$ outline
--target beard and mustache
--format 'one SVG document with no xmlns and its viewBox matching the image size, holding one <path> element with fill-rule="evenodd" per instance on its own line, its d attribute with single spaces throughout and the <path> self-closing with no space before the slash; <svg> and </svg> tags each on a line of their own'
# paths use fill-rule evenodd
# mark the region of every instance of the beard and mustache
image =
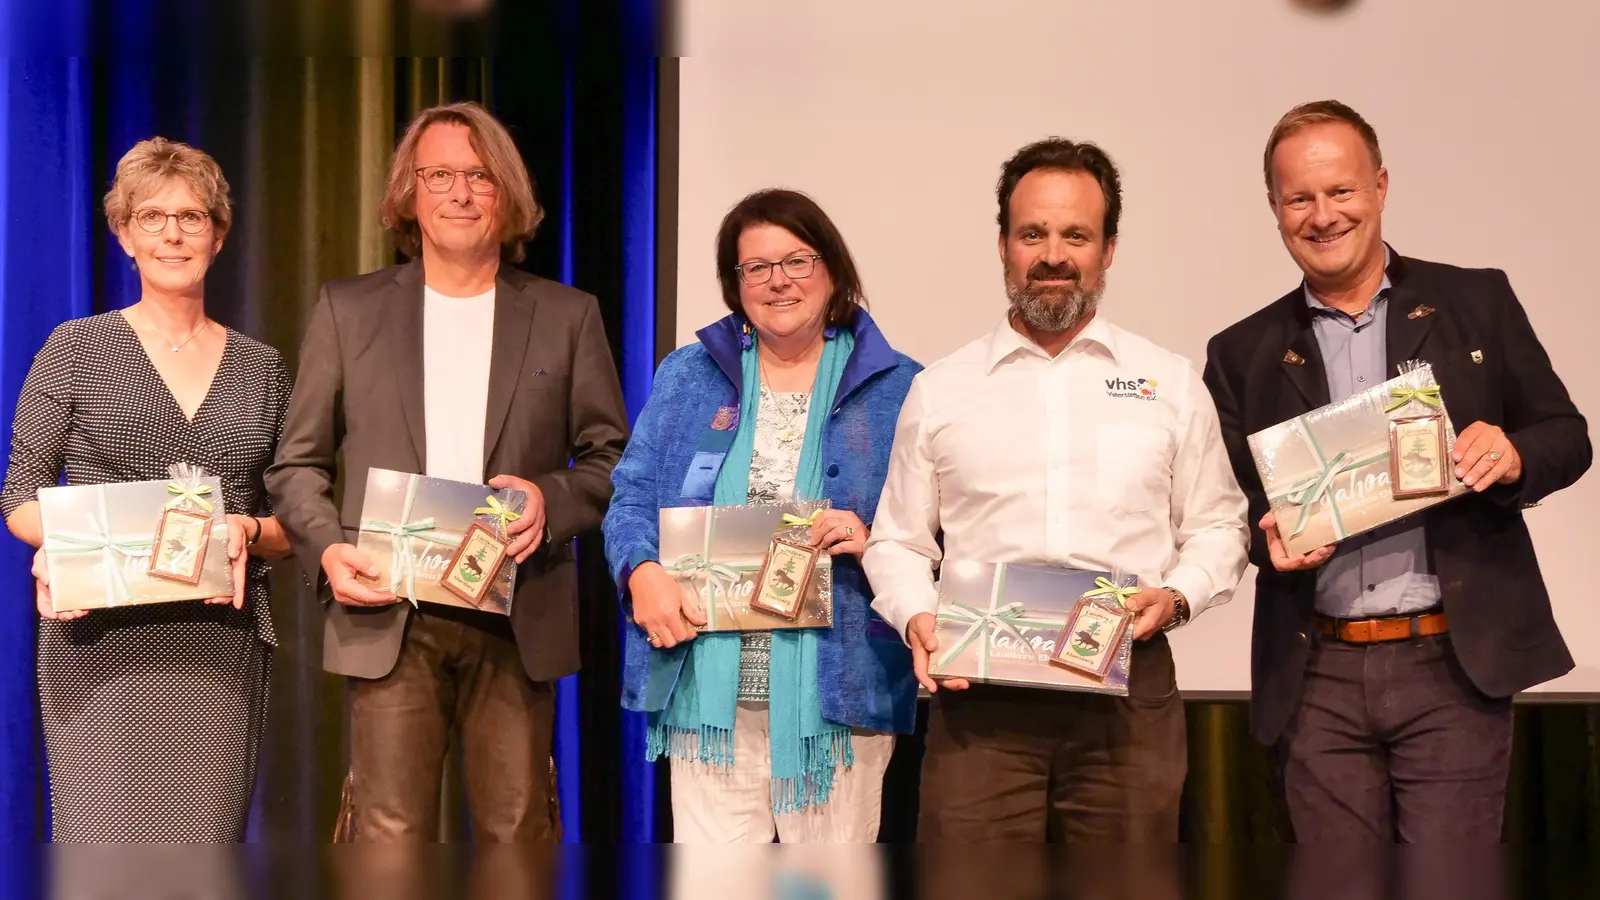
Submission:
<svg viewBox="0 0 1600 900">
<path fill-rule="evenodd" d="M 1104 276 L 1093 289 L 1084 289 L 1080 270 L 1070 261 L 1056 267 L 1040 262 L 1029 269 L 1025 283 L 1017 284 L 1007 274 L 1005 281 L 1011 311 L 1032 330 L 1044 332 L 1059 332 L 1068 330 L 1082 322 L 1095 312 L 1105 288 Z M 1042 280 L 1072 278 L 1071 286 L 1042 286 L 1035 283 Z"/>
</svg>

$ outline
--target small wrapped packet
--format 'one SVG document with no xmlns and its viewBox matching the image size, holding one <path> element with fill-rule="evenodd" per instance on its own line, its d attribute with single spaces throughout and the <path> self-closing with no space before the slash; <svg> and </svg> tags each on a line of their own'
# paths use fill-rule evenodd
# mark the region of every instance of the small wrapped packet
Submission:
<svg viewBox="0 0 1600 900">
<path fill-rule="evenodd" d="M 802 517 L 789 512 L 782 515 L 782 526 L 774 534 L 750 601 L 751 608 L 764 611 L 790 622 L 798 618 L 818 565 L 822 550 L 810 544 L 809 529 L 823 510 L 819 508 Z"/>
<path fill-rule="evenodd" d="M 1049 660 L 1052 665 L 1081 672 L 1103 682 L 1114 668 L 1124 673 L 1130 672 L 1133 613 L 1126 608 L 1126 600 L 1140 591 L 1135 579 L 1115 571 L 1109 576 L 1096 576 L 1094 587 L 1081 595 L 1070 612 Z"/>
<path fill-rule="evenodd" d="M 1391 400 L 1384 408 L 1389 420 L 1391 496 L 1396 500 L 1449 495 L 1451 476 L 1448 456 L 1451 440 L 1438 384 L 1426 384 L 1419 387 L 1400 387 L 1391 389 Z M 1421 364 L 1412 361 L 1401 365 L 1400 372 L 1403 377 L 1415 371 Z"/>
<path fill-rule="evenodd" d="M 164 505 L 155 532 L 148 574 L 153 577 L 190 585 L 199 585 L 210 541 L 214 504 L 206 498 L 214 492 L 212 486 L 204 482 L 204 469 L 184 463 L 178 463 L 169 468 L 172 479 L 167 483 L 167 490 L 175 496 Z"/>
</svg>

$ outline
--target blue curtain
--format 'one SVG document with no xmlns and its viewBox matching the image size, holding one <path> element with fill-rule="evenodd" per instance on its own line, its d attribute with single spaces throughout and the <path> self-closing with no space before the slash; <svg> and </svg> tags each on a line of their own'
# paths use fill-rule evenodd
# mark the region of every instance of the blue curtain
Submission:
<svg viewBox="0 0 1600 900">
<path fill-rule="evenodd" d="M 71 58 L 7 58 L 0 93 L 0 261 L 0 415 L 8 453 L 15 400 L 35 353 L 58 322 L 92 312 L 89 242 L 96 203 L 88 176 L 83 63 Z M 45 775 L 34 691 L 35 622 L 30 548 L 10 538 L 0 541 L 0 570 L 8 586 L 0 600 L 0 761 L 0 842 L 36 840 L 41 834 Z"/>
<path fill-rule="evenodd" d="M 556 687 L 556 708 L 553 746 L 558 780 L 557 789 L 564 844 L 582 843 L 581 785 L 582 781 L 582 745 L 580 727 L 580 673 L 560 679 Z M 564 68 L 561 154 L 560 227 L 560 279 L 567 284 L 575 284 L 575 253 L 573 183 L 573 141 L 574 89 L 572 64 L 569 59 Z M 581 867 L 568 867 L 574 871 L 581 871 Z"/>
<path fill-rule="evenodd" d="M 655 366 L 656 319 L 657 117 L 657 4 L 644 0 L 629 0 L 624 4 L 623 119 L 623 319 L 621 379 L 631 424 L 636 419 L 650 393 Z M 622 711 L 621 781 L 623 786 L 622 840 L 628 844 L 656 841 L 655 763 L 645 762 L 646 722 L 643 714 Z M 640 856 L 628 870 L 635 874 L 635 890 L 654 881 L 652 867 Z M 633 627 L 623 619 L 621 629 Z"/>
</svg>

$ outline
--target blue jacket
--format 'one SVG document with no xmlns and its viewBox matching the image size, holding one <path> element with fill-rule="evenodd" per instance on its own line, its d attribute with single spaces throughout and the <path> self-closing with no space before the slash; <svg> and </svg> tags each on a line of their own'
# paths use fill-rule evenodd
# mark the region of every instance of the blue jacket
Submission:
<svg viewBox="0 0 1600 900">
<path fill-rule="evenodd" d="M 628 609 L 627 580 L 634 566 L 658 558 L 659 510 L 687 504 L 679 497 L 690 462 L 719 407 L 740 405 L 742 317 L 731 315 L 696 333 L 700 342 L 673 351 L 657 370 L 651 395 L 639 417 L 625 451 L 612 476 L 614 492 L 603 526 L 608 561 Z M 818 664 L 822 714 L 826 720 L 865 729 L 911 733 L 916 718 L 916 686 L 908 650 L 894 630 L 870 609 L 872 593 L 857 558 L 842 555 L 834 559 L 834 626 L 821 633 Z M 851 510 L 870 526 L 885 479 L 897 418 L 919 364 L 892 349 L 864 309 L 851 325 L 856 346 L 846 365 L 823 437 L 825 496 L 834 507 Z M 653 649 L 637 626 L 625 628 L 623 707 L 645 711 L 652 652 L 677 655 L 679 666 L 657 666 L 657 677 L 674 679 L 693 642 L 668 650 Z M 668 686 L 658 685 L 648 694 L 659 698 Z"/>
</svg>

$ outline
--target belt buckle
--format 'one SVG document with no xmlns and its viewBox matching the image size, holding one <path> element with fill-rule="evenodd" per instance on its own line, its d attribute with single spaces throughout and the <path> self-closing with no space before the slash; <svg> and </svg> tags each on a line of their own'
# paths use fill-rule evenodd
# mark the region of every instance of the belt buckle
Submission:
<svg viewBox="0 0 1600 900">
<path fill-rule="evenodd" d="M 1333 637 L 1342 643 L 1351 644 L 1364 643 L 1356 639 L 1357 635 L 1353 633 L 1347 638 L 1346 629 L 1364 620 L 1350 618 L 1334 617 L 1332 621 L 1333 625 Z M 1370 624 L 1368 622 L 1367 635 L 1370 636 Z"/>
</svg>

